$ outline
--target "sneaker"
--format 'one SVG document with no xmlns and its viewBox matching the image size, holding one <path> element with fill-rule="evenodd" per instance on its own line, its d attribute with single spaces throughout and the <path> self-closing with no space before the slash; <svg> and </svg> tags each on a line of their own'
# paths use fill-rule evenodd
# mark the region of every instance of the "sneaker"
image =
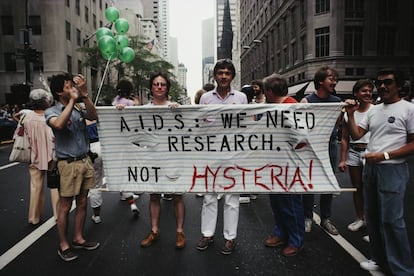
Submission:
<svg viewBox="0 0 414 276">
<path fill-rule="evenodd" d="M 183 232 L 177 232 L 176 235 L 176 247 L 177 249 L 181 249 L 185 247 L 185 245 L 186 241 L 185 236 Z"/>
<path fill-rule="evenodd" d="M 360 265 L 361 268 L 368 271 L 376 271 L 380 270 L 380 268 L 378 264 L 373 260 L 366 260 L 368 261 L 361 262 Z"/>
<path fill-rule="evenodd" d="M 162 194 L 162 199 L 169 201 L 171 201 L 173 198 L 171 194 Z"/>
<path fill-rule="evenodd" d="M 156 232 L 151 231 L 146 238 L 141 241 L 141 247 L 148 247 L 152 245 L 154 241 L 158 240 L 160 236 L 160 234 L 159 232 L 155 233 Z"/>
<path fill-rule="evenodd" d="M 257 195 L 255 194 L 250 194 L 250 199 L 252 200 L 256 200 L 257 199 Z"/>
<path fill-rule="evenodd" d="M 365 221 L 360 219 L 358 219 L 347 226 L 348 230 L 355 232 L 358 231 L 364 227 L 365 227 Z"/>
<path fill-rule="evenodd" d="M 97 224 L 101 223 L 101 219 L 100 216 L 91 215 L 93 216 L 91 218 L 94 223 Z"/>
<path fill-rule="evenodd" d="M 198 193 L 197 192 L 196 197 L 204 197 L 204 194 Z"/>
<path fill-rule="evenodd" d="M 221 251 L 221 253 L 225 255 L 229 255 L 234 251 L 235 245 L 235 241 L 234 239 L 232 240 L 226 240 Z"/>
<path fill-rule="evenodd" d="M 60 248 L 57 253 L 61 258 L 62 260 L 67 262 L 72 261 L 78 258 L 78 255 L 74 253 L 71 249 L 72 248 L 69 248 L 63 251 Z"/>
<path fill-rule="evenodd" d="M 313 223 L 311 219 L 305 219 L 305 231 L 306 233 L 310 233 L 312 229 L 312 223 Z"/>
<path fill-rule="evenodd" d="M 333 224 L 330 219 L 326 219 L 322 221 L 321 225 L 324 230 L 333 235 L 338 235 L 338 231 L 336 227 Z"/>
<path fill-rule="evenodd" d="M 370 240 L 368 235 L 363 236 L 362 238 L 364 241 L 369 243 L 370 241 Z"/>
<path fill-rule="evenodd" d="M 250 203 L 250 197 L 248 196 L 244 196 L 242 197 L 243 196 L 239 197 L 239 203 Z"/>
<path fill-rule="evenodd" d="M 72 247 L 75 249 L 96 250 L 100 245 L 100 243 L 98 242 L 89 242 L 85 241 L 85 242 L 81 244 L 76 242 L 72 242 Z"/>
<path fill-rule="evenodd" d="M 285 241 L 282 239 L 276 236 L 270 236 L 272 237 L 267 238 L 264 243 L 266 247 L 277 247 L 285 244 Z"/>
<path fill-rule="evenodd" d="M 218 194 L 217 195 L 217 200 L 220 200 L 223 196 L 225 194 L 220 194 L 222 193 Z"/>
<path fill-rule="evenodd" d="M 133 203 L 129 205 L 131 206 L 130 207 L 131 211 L 134 215 L 138 215 L 140 211 L 138 208 L 135 203 Z"/>
<path fill-rule="evenodd" d="M 210 245 L 214 243 L 214 237 L 202 237 L 198 243 L 196 247 L 198 250 L 203 251 L 207 249 Z"/>
<path fill-rule="evenodd" d="M 139 195 L 134 194 L 129 192 L 120 192 L 121 196 L 120 199 L 121 201 L 125 201 L 130 199 L 132 197 L 133 200 L 135 200 L 139 198 Z"/>
</svg>

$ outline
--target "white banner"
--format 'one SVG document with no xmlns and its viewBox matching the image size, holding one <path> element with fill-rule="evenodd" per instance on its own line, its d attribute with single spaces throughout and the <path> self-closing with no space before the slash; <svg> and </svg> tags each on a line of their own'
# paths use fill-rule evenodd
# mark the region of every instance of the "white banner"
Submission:
<svg viewBox="0 0 414 276">
<path fill-rule="evenodd" d="M 330 165 L 328 148 L 330 135 L 342 107 L 342 103 L 326 103 L 322 104 L 274 104 L 252 105 L 209 105 L 183 106 L 173 109 L 163 106 L 158 107 L 152 106 L 127 107 L 123 110 L 118 110 L 113 107 L 98 107 L 99 122 L 98 126 L 108 190 L 113 191 L 134 191 L 164 193 L 170 192 L 185 193 L 189 192 L 200 193 L 212 192 L 249 193 L 312 193 L 339 192 L 339 187 Z M 253 120 L 255 114 L 259 120 Z"/>
</svg>

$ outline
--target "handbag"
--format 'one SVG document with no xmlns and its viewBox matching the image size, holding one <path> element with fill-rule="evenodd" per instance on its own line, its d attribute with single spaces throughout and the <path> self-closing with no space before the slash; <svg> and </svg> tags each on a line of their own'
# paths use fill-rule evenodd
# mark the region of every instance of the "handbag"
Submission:
<svg viewBox="0 0 414 276">
<path fill-rule="evenodd" d="M 51 189 L 56 188 L 60 188 L 60 177 L 59 172 L 57 166 L 55 166 L 52 170 L 48 170 L 47 173 L 47 187 Z"/>
<path fill-rule="evenodd" d="M 24 120 L 26 115 L 23 115 L 23 116 L 20 120 L 14 136 L 14 142 L 13 147 L 11 153 L 9 157 L 9 161 L 13 162 L 15 161 L 20 162 L 24 162 L 29 163 L 31 159 L 30 158 L 31 151 L 29 139 L 27 134 L 24 128 Z"/>
</svg>

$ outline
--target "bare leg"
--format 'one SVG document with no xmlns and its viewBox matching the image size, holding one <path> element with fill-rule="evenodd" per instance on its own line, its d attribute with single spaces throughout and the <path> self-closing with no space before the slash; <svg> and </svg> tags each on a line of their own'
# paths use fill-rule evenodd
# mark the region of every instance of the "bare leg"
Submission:
<svg viewBox="0 0 414 276">
<path fill-rule="evenodd" d="M 76 196 L 76 208 L 74 222 L 74 234 L 73 241 L 81 244 L 85 242 L 85 240 L 83 236 L 83 230 L 86 217 L 87 205 L 87 198 L 88 190 L 81 190 L 79 195 Z"/>
<path fill-rule="evenodd" d="M 149 207 L 151 223 L 151 229 L 154 233 L 158 233 L 159 231 L 159 221 L 161 210 L 161 206 L 160 202 L 161 196 L 160 194 L 150 194 L 150 198 Z"/>
<path fill-rule="evenodd" d="M 67 239 L 68 217 L 70 209 L 71 209 L 73 197 L 60 197 L 57 208 L 58 210 L 57 228 L 60 241 L 60 249 L 63 251 L 69 248 L 70 246 Z"/>
<path fill-rule="evenodd" d="M 183 197 L 182 195 L 173 195 L 174 200 L 174 204 L 176 220 L 177 228 L 177 232 L 183 232 L 183 228 L 185 217 L 185 206 L 184 202 Z"/>
<path fill-rule="evenodd" d="M 349 166 L 349 173 L 353 187 L 357 189 L 353 194 L 353 199 L 355 211 L 358 218 L 363 220 L 364 218 L 364 206 L 362 180 L 362 167 L 353 166 Z"/>
</svg>

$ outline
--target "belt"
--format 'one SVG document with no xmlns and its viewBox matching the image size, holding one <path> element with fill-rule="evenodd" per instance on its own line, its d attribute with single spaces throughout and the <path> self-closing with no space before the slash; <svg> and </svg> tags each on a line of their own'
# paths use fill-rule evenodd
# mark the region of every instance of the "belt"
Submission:
<svg viewBox="0 0 414 276">
<path fill-rule="evenodd" d="M 357 145 L 350 144 L 350 148 L 354 150 L 359 152 L 367 150 L 366 149 L 366 147 L 357 146 Z"/>
<path fill-rule="evenodd" d="M 60 158 L 57 159 L 60 161 L 62 160 L 67 161 L 67 163 L 70 163 L 76 161 L 82 160 L 86 158 L 88 156 L 86 152 L 85 154 L 82 155 L 77 157 Z"/>
</svg>

